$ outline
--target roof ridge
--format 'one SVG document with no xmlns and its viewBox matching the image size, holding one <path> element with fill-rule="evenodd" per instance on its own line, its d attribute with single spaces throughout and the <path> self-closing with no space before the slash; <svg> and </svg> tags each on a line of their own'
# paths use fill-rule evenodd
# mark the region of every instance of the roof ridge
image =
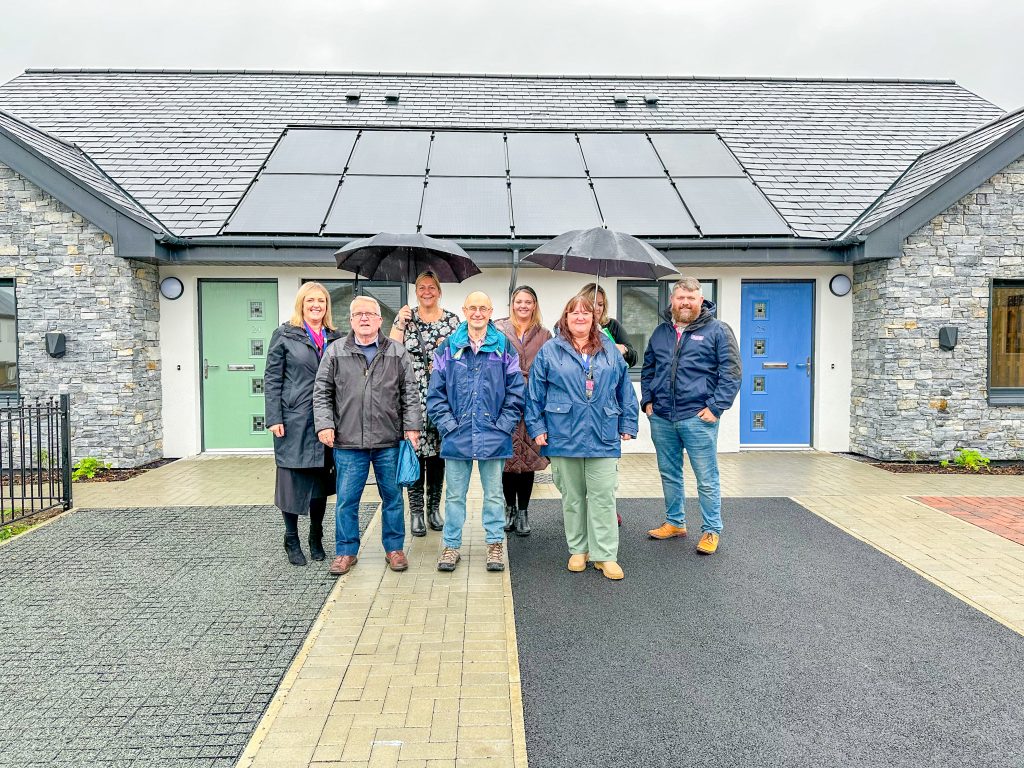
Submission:
<svg viewBox="0 0 1024 768">
<path fill-rule="evenodd" d="M 786 77 L 775 76 L 639 74 L 635 75 L 613 74 L 553 74 L 462 72 L 441 72 L 330 70 L 222 69 L 124 68 L 26 68 L 23 74 L 187 74 L 210 75 L 234 74 L 257 75 L 346 76 L 377 77 L 413 77 L 577 80 L 669 81 L 758 82 L 840 83 L 921 84 L 957 84 L 953 79 L 904 78 Z"/>
<path fill-rule="evenodd" d="M 32 123 L 4 109 L 0 108 L 0 116 L 6 117 L 39 134 L 68 148 L 76 150 L 84 155 L 85 153 L 77 144 L 67 141 L 43 129 L 36 126 Z"/>
<path fill-rule="evenodd" d="M 920 154 L 915 162 L 929 155 L 938 151 L 949 147 L 971 136 L 979 133 L 1003 121 L 1007 121 L 1024 113 L 1024 106 L 1023 106 L 1011 112 L 1006 112 L 1002 115 L 989 121 L 983 125 L 961 134 L 946 142 L 926 150 Z"/>
<path fill-rule="evenodd" d="M 0 115 L 76 153 L 117 190 L 136 206 L 146 216 L 150 217 L 165 234 L 172 235 L 171 230 L 134 196 L 115 180 L 80 146 L 57 137 L 4 109 L 0 109 Z M 44 153 L 1 125 L 0 131 L 28 151 L 53 167 L 62 175 L 88 187 L 95 194 L 104 198 L 116 207 L 124 209 L 126 213 L 134 218 L 138 217 L 137 213 L 129 211 L 121 204 L 102 189 L 96 187 L 94 183 L 56 158 Z"/>
<path fill-rule="evenodd" d="M 997 124 L 1019 116 L 1024 112 L 1024 106 L 1012 112 L 1009 112 L 977 128 L 960 135 L 949 141 L 921 152 L 885 190 L 839 235 L 838 239 L 842 239 L 852 234 L 875 211 L 886 196 L 896 188 L 905 177 L 909 174 L 927 157 L 940 150 L 948 148 L 955 144 Z M 879 222 L 871 224 L 867 231 L 874 230 L 908 208 L 914 203 L 941 186 L 964 169 L 1017 133 L 1024 131 L 1024 123 L 1012 129 L 1007 133 L 992 140 L 965 158 L 922 191 L 912 197 L 887 215 Z"/>
</svg>

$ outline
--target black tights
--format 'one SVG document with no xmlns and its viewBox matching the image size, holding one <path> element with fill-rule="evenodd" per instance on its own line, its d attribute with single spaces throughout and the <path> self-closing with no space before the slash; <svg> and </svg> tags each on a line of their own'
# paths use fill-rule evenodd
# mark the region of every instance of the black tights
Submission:
<svg viewBox="0 0 1024 768">
<path fill-rule="evenodd" d="M 517 473 L 503 472 L 502 481 L 505 503 L 509 506 L 515 506 L 521 509 L 527 509 L 532 493 L 536 473 L 530 472 Z"/>
<path fill-rule="evenodd" d="M 325 514 L 327 498 L 314 498 L 310 500 L 309 511 L 311 530 L 322 530 L 322 522 Z M 298 535 L 298 515 L 285 512 L 282 512 L 287 535 Z"/>
</svg>

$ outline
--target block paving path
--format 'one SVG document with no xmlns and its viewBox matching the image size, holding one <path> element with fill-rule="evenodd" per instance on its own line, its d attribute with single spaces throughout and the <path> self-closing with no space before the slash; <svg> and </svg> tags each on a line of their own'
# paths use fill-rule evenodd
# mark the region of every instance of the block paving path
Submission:
<svg viewBox="0 0 1024 768">
<path fill-rule="evenodd" d="M 397 766 L 427 768 L 482 765 L 526 767 L 527 761 L 511 587 L 508 575 L 484 572 L 479 485 L 473 483 L 463 560 L 454 574 L 437 573 L 438 533 L 407 541 L 411 569 L 401 575 L 386 571 L 375 522 L 367 533 L 358 566 L 338 582 L 242 756 L 240 768 L 267 766 Z M 1000 510 L 1000 498 L 1024 498 L 1024 476 L 895 475 L 845 457 L 811 451 L 795 453 L 744 453 L 721 455 L 723 496 L 786 496 L 853 536 L 863 540 L 1018 633 L 1024 634 L 1024 545 L 930 504 L 936 500 L 980 499 L 981 508 Z M 99 485 L 76 487 L 76 504 L 121 507 L 126 496 L 148 506 L 201 503 L 207 497 L 218 503 L 268 503 L 272 497 L 273 461 L 266 457 L 230 457 L 180 461 L 107 489 Z M 654 455 L 627 455 L 620 464 L 620 496 L 648 498 L 660 505 L 661 490 Z M 555 487 L 544 484 L 534 490 L 537 498 L 558 498 Z M 687 467 L 687 491 L 696 485 Z"/>
<path fill-rule="evenodd" d="M 1024 497 L 966 497 L 916 497 L 917 501 L 956 517 L 1024 546 Z"/>
</svg>

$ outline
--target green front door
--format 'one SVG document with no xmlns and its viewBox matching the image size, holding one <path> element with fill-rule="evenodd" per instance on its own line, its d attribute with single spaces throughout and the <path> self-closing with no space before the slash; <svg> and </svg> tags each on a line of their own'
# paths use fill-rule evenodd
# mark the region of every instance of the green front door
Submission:
<svg viewBox="0 0 1024 768">
<path fill-rule="evenodd" d="M 201 341 L 201 370 L 204 450 L 247 449 L 269 449 L 274 445 L 265 420 L 263 381 L 267 351 L 272 333 L 279 324 L 276 281 L 200 281 Z"/>
</svg>

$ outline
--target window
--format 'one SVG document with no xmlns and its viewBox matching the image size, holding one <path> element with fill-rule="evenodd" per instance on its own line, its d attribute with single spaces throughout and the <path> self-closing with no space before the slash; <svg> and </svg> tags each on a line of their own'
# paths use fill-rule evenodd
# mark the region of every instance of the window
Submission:
<svg viewBox="0 0 1024 768">
<path fill-rule="evenodd" d="M 0 280 L 0 397 L 7 396 L 17 395 L 17 337 L 15 295 L 13 281 Z"/>
<path fill-rule="evenodd" d="M 994 404 L 1024 404 L 1024 281 L 994 281 L 992 285 L 990 331 L 989 400 Z"/>
<path fill-rule="evenodd" d="M 676 281 L 643 281 L 621 280 L 618 283 L 618 320 L 622 324 L 638 354 L 637 370 L 642 367 L 644 351 L 651 335 L 659 323 L 663 322 L 662 312 L 669 306 L 672 285 Z M 701 281 L 703 297 L 712 302 L 716 302 L 717 280 Z"/>
<path fill-rule="evenodd" d="M 319 280 L 330 292 L 333 319 L 340 333 L 347 333 L 351 328 L 349 313 L 350 304 L 355 295 L 368 296 L 376 299 L 381 304 L 382 323 L 381 330 L 385 335 L 389 333 L 398 311 L 407 301 L 407 285 L 398 283 L 367 281 L 341 280 Z"/>
</svg>

